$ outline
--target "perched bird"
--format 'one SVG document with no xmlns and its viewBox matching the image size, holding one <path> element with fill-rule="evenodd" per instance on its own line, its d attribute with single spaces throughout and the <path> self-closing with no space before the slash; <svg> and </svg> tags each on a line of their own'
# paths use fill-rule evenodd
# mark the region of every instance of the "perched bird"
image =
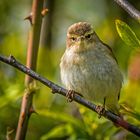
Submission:
<svg viewBox="0 0 140 140">
<path fill-rule="evenodd" d="M 68 90 L 73 90 L 83 95 L 85 99 L 99 103 L 115 114 L 119 114 L 119 108 L 118 101 L 123 80 L 122 75 L 119 68 L 116 60 L 110 47 L 103 43 L 99 38 L 90 23 L 84 22 L 80 22 L 74 24 L 69 27 L 67 33 L 66 49 L 61 59 L 60 67 L 61 73 L 61 79 L 64 84 Z"/>
</svg>

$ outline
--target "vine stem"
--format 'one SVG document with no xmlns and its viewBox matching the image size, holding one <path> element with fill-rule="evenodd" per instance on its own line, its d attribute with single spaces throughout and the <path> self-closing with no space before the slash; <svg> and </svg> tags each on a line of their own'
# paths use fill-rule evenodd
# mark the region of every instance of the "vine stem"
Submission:
<svg viewBox="0 0 140 140">
<path fill-rule="evenodd" d="M 42 22 L 42 18 L 41 11 L 43 10 L 43 6 L 44 0 L 33 0 L 32 6 L 32 10 L 31 14 L 28 17 L 24 18 L 30 20 L 31 26 L 29 33 L 28 45 L 27 54 L 27 59 L 26 66 L 29 68 L 33 69 L 34 71 L 36 70 L 37 60 L 38 51 L 40 38 L 41 26 Z M 33 102 L 33 96 L 36 91 L 34 88 L 34 90 L 32 89 L 31 88 L 33 84 L 34 83 L 33 78 L 28 75 L 26 75 L 25 78 L 25 84 L 26 88 L 22 99 L 21 107 L 18 124 L 16 134 L 15 140 L 24 140 L 26 136 L 28 125 L 29 120 L 32 113 L 34 112 L 33 109 L 32 100 Z"/>
</svg>

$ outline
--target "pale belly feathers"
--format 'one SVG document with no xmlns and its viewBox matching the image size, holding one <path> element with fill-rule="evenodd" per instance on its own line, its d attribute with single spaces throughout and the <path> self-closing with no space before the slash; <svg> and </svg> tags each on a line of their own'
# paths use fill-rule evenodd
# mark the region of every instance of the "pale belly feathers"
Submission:
<svg viewBox="0 0 140 140">
<path fill-rule="evenodd" d="M 113 100 L 115 99 L 117 102 L 118 98 L 118 95 L 120 91 L 122 84 L 122 76 L 117 64 L 115 61 L 111 61 L 109 60 L 111 59 L 106 56 L 99 56 L 95 53 L 94 52 L 90 52 L 83 56 L 84 55 L 76 54 L 72 54 L 65 52 L 65 54 L 63 55 L 60 66 L 61 68 L 61 77 L 62 81 L 68 89 L 74 90 L 80 93 L 86 98 L 90 100 L 99 102 L 103 103 L 103 98 L 107 97 Z"/>
</svg>

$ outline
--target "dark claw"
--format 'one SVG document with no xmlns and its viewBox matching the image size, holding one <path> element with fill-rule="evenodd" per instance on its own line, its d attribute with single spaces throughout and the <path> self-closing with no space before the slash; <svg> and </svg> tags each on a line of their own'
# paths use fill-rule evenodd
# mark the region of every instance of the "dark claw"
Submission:
<svg viewBox="0 0 140 140">
<path fill-rule="evenodd" d="M 72 102 L 75 94 L 79 95 L 79 96 L 83 97 L 83 95 L 79 93 L 74 91 L 75 90 L 68 90 L 67 95 L 66 93 L 67 100 L 68 102 Z"/>
<path fill-rule="evenodd" d="M 95 110 L 96 110 L 99 115 L 98 117 L 101 118 L 101 117 L 105 112 L 105 107 L 103 106 L 97 105 Z"/>
<path fill-rule="evenodd" d="M 68 102 L 72 102 L 73 100 L 73 99 L 75 92 L 72 90 L 68 90 L 67 95 L 66 93 L 67 100 Z"/>
</svg>

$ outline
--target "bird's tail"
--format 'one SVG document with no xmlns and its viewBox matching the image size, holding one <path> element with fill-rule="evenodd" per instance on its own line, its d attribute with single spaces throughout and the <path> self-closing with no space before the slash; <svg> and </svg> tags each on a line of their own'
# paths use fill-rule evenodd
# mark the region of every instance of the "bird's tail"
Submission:
<svg viewBox="0 0 140 140">
<path fill-rule="evenodd" d="M 106 107 L 107 105 L 107 110 L 111 111 L 113 114 L 117 115 L 122 118 L 122 116 L 120 112 L 120 106 L 117 104 L 107 104 Z"/>
</svg>

